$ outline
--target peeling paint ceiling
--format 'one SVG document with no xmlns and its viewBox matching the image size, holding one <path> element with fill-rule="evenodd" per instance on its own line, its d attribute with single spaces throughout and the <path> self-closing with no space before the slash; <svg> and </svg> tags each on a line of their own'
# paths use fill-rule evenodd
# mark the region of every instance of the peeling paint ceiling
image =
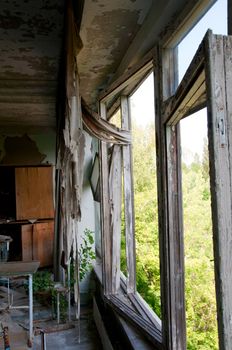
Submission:
<svg viewBox="0 0 232 350">
<path fill-rule="evenodd" d="M 30 128 L 31 131 L 38 128 L 55 128 L 55 104 L 57 83 L 62 41 L 63 24 L 64 0 L 1 0 L 0 15 L 0 45 L 1 49 L 0 62 L 0 126 L 2 130 L 18 130 Z"/>
<path fill-rule="evenodd" d="M 80 84 L 83 96 L 88 104 L 92 105 L 93 108 L 97 108 L 97 98 L 101 92 L 106 88 L 108 83 L 112 81 L 138 61 L 154 46 L 158 39 L 159 35 L 170 22 L 182 10 L 189 0 L 116 0 L 112 1 L 106 0 L 85 0 L 84 4 L 82 20 L 80 30 L 80 35 L 83 42 L 83 47 L 78 56 L 80 80 Z M 192 1 L 194 7 L 196 0 Z"/>
<path fill-rule="evenodd" d="M 1 0 L 0 15 L 0 45 L 1 49 L 0 62 L 0 129 L 7 131 L 18 130 L 27 131 L 56 128 L 56 94 L 61 53 L 65 0 Z M 152 48 L 159 34 L 170 21 L 174 14 L 182 9 L 188 0 L 124 0 L 74 0 L 80 9 L 83 2 L 82 18 L 78 20 L 83 47 L 78 56 L 78 67 L 80 78 L 81 94 L 92 107 L 97 107 L 97 96 L 109 83 L 142 57 Z"/>
<path fill-rule="evenodd" d="M 142 25 L 152 5 L 152 0 L 117 0 L 113 1 L 103 0 L 85 0 L 83 15 L 81 24 L 80 35 L 84 45 L 78 56 L 80 79 L 82 92 L 86 100 L 90 105 L 94 102 L 98 94 L 116 70 L 128 47 L 132 42 Z"/>
</svg>

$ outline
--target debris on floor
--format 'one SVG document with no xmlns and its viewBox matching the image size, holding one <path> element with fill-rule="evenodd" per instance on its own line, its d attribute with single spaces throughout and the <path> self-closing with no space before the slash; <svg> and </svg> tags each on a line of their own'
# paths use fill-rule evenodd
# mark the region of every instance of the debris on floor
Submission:
<svg viewBox="0 0 232 350">
<path fill-rule="evenodd" d="M 26 350 L 30 349 L 35 350 L 97 350 L 103 349 L 93 320 L 91 305 L 81 306 L 81 318 L 79 323 L 74 316 L 74 309 L 71 315 L 71 322 L 64 322 L 57 325 L 57 319 L 54 317 L 51 305 L 44 305 L 34 297 L 34 308 L 33 317 L 34 337 L 32 347 L 28 347 L 28 337 L 29 321 L 27 309 L 9 309 L 8 304 L 8 299 L 7 286 L 2 285 L 0 288 L 0 349 L 9 350 Z M 10 289 L 10 295 L 13 295 L 13 304 L 18 306 L 27 304 L 28 298 L 26 291 L 18 280 L 11 282 Z M 3 331 L 5 328 L 5 334 Z"/>
</svg>

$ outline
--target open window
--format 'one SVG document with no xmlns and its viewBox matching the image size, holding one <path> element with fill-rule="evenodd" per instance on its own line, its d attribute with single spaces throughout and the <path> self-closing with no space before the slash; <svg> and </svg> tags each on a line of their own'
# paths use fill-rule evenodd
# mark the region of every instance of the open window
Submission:
<svg viewBox="0 0 232 350">
<path fill-rule="evenodd" d="M 184 253 L 181 182 L 180 149 L 180 135 L 179 124 L 180 120 L 206 106 L 208 110 L 208 125 L 211 195 L 212 200 L 214 253 L 219 339 L 221 345 L 229 342 L 231 331 L 228 321 L 232 314 L 232 305 L 230 301 L 229 292 L 232 285 L 232 278 L 230 269 L 232 256 L 228 247 L 232 244 L 230 233 L 231 222 L 231 195 L 227 195 L 231 190 L 231 162 L 230 158 L 231 148 L 230 118 L 232 106 L 230 100 L 230 87 L 232 86 L 231 63 L 232 42 L 230 37 L 214 35 L 209 31 L 199 47 L 181 83 L 176 89 L 175 73 L 171 66 L 176 59 L 175 49 L 158 50 L 154 62 L 161 62 L 154 65 L 156 100 L 157 167 L 158 181 L 160 253 L 162 308 L 162 327 L 159 319 L 148 309 L 136 290 L 134 210 L 131 144 L 107 144 L 102 140 L 100 150 L 101 199 L 102 229 L 102 278 L 105 300 L 112 308 L 138 326 L 153 342 L 158 349 L 165 346 L 169 349 L 186 349 L 184 274 Z M 102 97 L 100 104 L 101 118 L 108 119 L 119 110 L 121 129 L 130 130 L 131 126 L 128 97 L 139 81 L 131 85 L 131 76 L 117 86 Z M 126 278 L 122 278 L 120 269 L 121 229 L 121 216 L 122 198 L 124 198 L 125 218 L 125 234 L 127 262 Z M 142 70 L 140 82 L 152 68 L 151 62 L 147 67 L 147 71 Z M 163 66 L 169 64 L 169 69 L 161 70 Z"/>
<path fill-rule="evenodd" d="M 232 42 L 230 37 L 219 35 L 214 35 L 209 31 L 202 42 L 186 73 L 177 89 L 174 75 L 171 76 L 174 94 L 168 93 L 170 86 L 170 81 L 164 73 L 156 71 L 163 83 L 162 86 L 157 86 L 161 94 L 157 97 L 158 119 L 157 126 L 159 130 L 158 135 L 159 151 L 159 185 L 160 221 L 161 257 L 162 275 L 163 327 L 167 331 L 163 333 L 163 341 L 169 348 L 182 349 L 186 348 L 185 311 L 184 292 L 184 251 L 182 215 L 179 121 L 203 107 L 207 106 L 208 116 L 209 160 L 210 168 L 210 182 L 212 205 L 214 260 L 217 306 L 218 327 L 220 348 L 226 348 L 226 344 L 230 344 L 231 334 L 231 328 L 228 321 L 232 314 L 232 307 L 229 295 L 232 285 L 231 262 L 232 258 L 227 246 L 231 244 L 231 234 L 228 235 L 231 217 L 231 162 L 230 158 L 231 146 L 231 109 L 230 92 L 232 80 L 231 71 L 231 62 Z M 171 57 L 175 59 L 175 49 L 165 49 L 159 58 L 164 62 Z"/>
<path fill-rule="evenodd" d="M 153 342 L 157 348 L 161 348 L 162 344 L 161 326 L 161 322 L 154 312 L 150 309 L 137 291 L 136 286 L 136 261 L 135 228 L 134 188 L 133 177 L 132 140 L 132 144 L 113 144 L 101 142 L 100 153 L 101 194 L 102 222 L 102 276 L 105 298 L 106 302 L 114 308 L 118 313 L 123 315 L 142 330 Z M 106 119 L 118 127 L 125 130 L 131 131 L 132 122 L 131 121 L 130 96 L 147 76 L 153 71 L 152 55 L 148 55 L 147 62 L 142 62 L 142 66 L 119 81 L 119 85 L 115 84 L 115 89 L 109 91 L 102 98 L 100 104 L 101 117 Z M 121 270 L 121 241 L 122 237 L 124 242 L 125 257 L 124 275 Z"/>
</svg>

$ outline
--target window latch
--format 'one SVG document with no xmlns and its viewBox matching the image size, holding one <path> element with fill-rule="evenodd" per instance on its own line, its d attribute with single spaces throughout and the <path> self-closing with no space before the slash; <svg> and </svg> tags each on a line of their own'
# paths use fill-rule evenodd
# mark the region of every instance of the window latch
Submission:
<svg viewBox="0 0 232 350">
<path fill-rule="evenodd" d="M 220 144 L 222 148 L 225 146 L 226 142 L 226 136 L 225 123 L 225 119 L 224 112 L 222 109 L 219 113 L 218 119 L 219 121 L 218 125 L 219 131 L 219 136 Z"/>
</svg>

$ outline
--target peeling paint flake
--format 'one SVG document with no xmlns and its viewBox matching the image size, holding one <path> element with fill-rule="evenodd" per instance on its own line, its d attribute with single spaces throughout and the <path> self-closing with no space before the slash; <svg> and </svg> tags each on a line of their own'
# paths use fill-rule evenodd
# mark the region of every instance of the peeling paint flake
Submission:
<svg viewBox="0 0 232 350">
<path fill-rule="evenodd" d="M 83 41 L 84 45 L 78 57 L 79 66 L 81 67 L 80 74 L 81 90 L 84 97 L 90 104 L 94 103 L 98 93 L 99 87 L 104 87 L 112 73 L 116 71 L 125 53 L 140 29 L 143 21 L 147 14 L 152 4 L 152 0 L 127 0 L 129 1 L 121 0 L 110 1 L 104 0 L 85 0 L 83 16 L 80 35 Z M 87 74 L 92 73 L 89 78 L 92 82 L 88 82 Z M 90 95 L 88 90 L 91 90 Z M 92 59 L 88 60 L 90 56 Z"/>
<path fill-rule="evenodd" d="M 1 48 L 0 67 L 1 97 L 0 122 L 2 127 L 11 129 L 21 127 L 21 131 L 31 127 L 36 128 L 46 127 L 50 128 L 55 126 L 55 107 L 56 89 L 51 93 L 52 98 L 44 97 L 49 86 L 48 82 L 53 82 L 56 86 L 58 76 L 63 33 L 65 0 L 1 0 L 0 13 L 0 44 Z M 40 91 L 35 94 L 33 90 L 28 89 L 24 90 L 24 82 L 30 82 L 35 81 L 39 83 Z M 4 83 L 10 81 L 17 84 L 16 88 L 11 89 L 4 89 Z"/>
</svg>

